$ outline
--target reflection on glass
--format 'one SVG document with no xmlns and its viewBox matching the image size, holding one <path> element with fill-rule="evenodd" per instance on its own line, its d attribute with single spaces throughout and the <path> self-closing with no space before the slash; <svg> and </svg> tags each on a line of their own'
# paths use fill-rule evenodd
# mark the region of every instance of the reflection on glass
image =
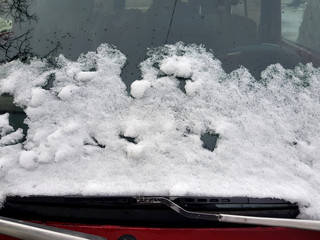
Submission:
<svg viewBox="0 0 320 240">
<path fill-rule="evenodd" d="M 282 36 L 286 39 L 295 42 L 297 42 L 300 27 L 303 17 L 306 6 L 306 1 L 304 0 L 283 0 L 281 1 L 282 5 Z"/>
<path fill-rule="evenodd" d="M 303 19 L 301 24 L 299 37 L 298 38 L 298 43 L 310 49 L 315 51 L 320 52 L 320 1 L 316 0 L 309 0 L 307 3 Z"/>
</svg>

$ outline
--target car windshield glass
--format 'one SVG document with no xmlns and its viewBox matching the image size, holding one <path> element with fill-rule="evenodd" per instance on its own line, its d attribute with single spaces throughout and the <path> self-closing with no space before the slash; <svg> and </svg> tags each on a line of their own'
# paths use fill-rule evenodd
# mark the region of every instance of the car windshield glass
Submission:
<svg viewBox="0 0 320 240">
<path fill-rule="evenodd" d="M 316 0 L 72 0 L 0 0 L 0 175 L 0 196 L 40 194 L 49 195 L 193 195 L 243 196 L 284 198 L 300 204 L 302 213 L 311 218 L 320 218 L 320 196 L 316 186 L 320 183 L 320 128 L 318 124 L 320 113 L 319 99 L 320 89 L 320 31 L 319 27 L 320 3 Z"/>
</svg>

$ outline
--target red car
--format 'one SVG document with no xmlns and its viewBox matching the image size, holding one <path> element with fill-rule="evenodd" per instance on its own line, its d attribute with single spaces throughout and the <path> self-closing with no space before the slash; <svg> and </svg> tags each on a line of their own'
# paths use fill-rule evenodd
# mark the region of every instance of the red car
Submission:
<svg viewBox="0 0 320 240">
<path fill-rule="evenodd" d="M 313 67 L 320 67 L 320 10 L 319 1 L 289 0 L 113 0 L 13 0 L 1 1 L 0 16 L 10 17 L 14 23 L 10 34 L 0 35 L 0 63 L 4 64 L 18 61 L 29 64 L 35 57 L 45 59 L 50 66 L 59 68 L 57 55 L 62 54 L 67 58 L 75 59 L 84 52 L 95 50 L 102 43 L 114 44 L 127 58 L 127 62 L 122 70 L 121 77 L 129 93 L 130 88 L 140 76 L 139 64 L 147 58 L 146 49 L 156 49 L 164 45 L 177 43 L 201 45 L 203 49 L 212 50 L 227 75 L 242 66 L 256 79 L 260 80 L 262 71 L 272 64 L 281 64 L 284 69 L 292 69 L 301 64 L 313 63 Z M 24 194 L 15 194 L 14 184 L 10 185 L 13 189 L 3 190 L 5 199 L 0 209 L 0 239 L 95 239 L 128 240 L 161 239 L 293 239 L 320 239 L 320 222 L 315 220 L 302 220 L 296 218 L 301 210 L 301 205 L 272 196 L 259 198 L 255 197 L 235 196 L 231 197 L 206 195 L 182 195 L 139 196 L 139 194 L 115 195 L 80 193 L 70 195 L 35 193 L 36 189 L 23 190 Z M 9 90 L 0 97 L 0 114 L 10 114 L 6 121 L 9 121 L 12 131 L 23 128 L 19 141 L 32 148 L 28 134 L 36 134 L 27 131 L 30 121 L 25 112 L 27 107 L 36 107 L 42 104 L 33 99 L 32 104 L 23 109 L 10 97 L 10 85 L 5 85 Z M 188 71 L 179 72 L 169 67 L 158 66 L 156 62 L 152 65 L 160 76 L 173 75 L 179 83 L 179 88 L 186 94 L 192 93 L 191 80 Z M 138 139 L 134 134 L 120 132 L 118 137 L 124 142 L 129 142 L 133 147 L 127 150 L 127 154 L 138 161 L 141 156 L 141 149 L 136 147 Z M 213 153 L 219 143 L 220 133 L 208 131 L 201 135 L 202 147 Z M 23 157 L 19 156 L 19 164 L 30 172 L 41 163 L 30 160 L 34 155 L 28 153 Z M 91 137 L 84 145 L 105 149 L 108 144 L 95 136 Z M 83 82 L 91 80 L 96 66 L 89 63 L 85 74 L 76 76 Z M 77 88 L 60 90 L 57 96 L 60 100 L 68 99 Z M 51 73 L 42 89 L 50 89 L 55 85 L 56 77 Z M 146 84 L 131 92 L 132 97 L 139 99 L 144 93 Z M 55 143 L 61 141 L 57 135 L 46 138 Z M 15 139 L 8 143 L 2 141 L 0 147 L 16 144 Z M 64 156 L 60 151 L 59 160 L 56 152 L 54 162 L 59 163 Z M 297 146 L 299 142 L 293 141 L 288 145 Z M 0 170 L 6 171 L 6 166 L 0 165 Z M 193 130 L 186 129 L 186 136 Z M 74 128 L 70 127 L 66 131 L 72 132 Z M 43 160 L 42 164 L 47 164 L 49 160 Z M 0 139 L 5 138 L 5 132 Z"/>
</svg>

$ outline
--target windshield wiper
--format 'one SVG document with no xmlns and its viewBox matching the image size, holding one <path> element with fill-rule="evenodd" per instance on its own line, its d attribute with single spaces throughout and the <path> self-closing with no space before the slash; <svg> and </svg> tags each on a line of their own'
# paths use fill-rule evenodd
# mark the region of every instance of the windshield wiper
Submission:
<svg viewBox="0 0 320 240">
<path fill-rule="evenodd" d="M 63 240 L 106 240 L 106 238 L 89 234 L 58 228 L 48 226 L 34 223 L 27 222 L 10 218 L 0 217 L 0 234 L 2 234 L 16 238 L 27 240 L 58 240 L 56 239 Z"/>
<path fill-rule="evenodd" d="M 225 214 L 216 214 L 191 211 L 186 210 L 167 198 L 161 197 L 136 197 L 137 201 L 141 203 L 154 205 L 155 204 L 162 204 L 168 207 L 184 217 L 199 220 L 207 220 L 216 222 L 227 223 L 244 224 L 291 228 L 320 231 L 320 221 L 305 220 L 276 218 L 256 217 Z M 18 220 L 10 218 L 0 217 L 0 234 L 4 234 L 12 237 L 25 239 L 28 240 L 42 240 L 46 239 L 51 240 L 55 239 L 68 240 L 102 240 L 106 238 L 93 235 L 67 230 Z"/>
<path fill-rule="evenodd" d="M 216 221 L 227 223 L 247 224 L 254 225 L 272 226 L 277 227 L 295 228 L 300 229 L 320 231 L 320 221 L 309 220 L 291 219 L 275 218 L 255 217 L 235 215 L 223 214 L 213 214 L 197 212 L 188 211 L 184 209 L 167 198 L 160 197 L 158 198 L 149 199 L 149 203 L 162 203 L 181 215 L 188 218 L 207 220 Z"/>
</svg>

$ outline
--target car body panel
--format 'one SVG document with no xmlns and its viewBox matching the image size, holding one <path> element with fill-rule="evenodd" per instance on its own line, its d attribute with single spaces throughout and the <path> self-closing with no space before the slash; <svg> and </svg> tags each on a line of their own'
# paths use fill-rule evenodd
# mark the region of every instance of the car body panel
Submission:
<svg viewBox="0 0 320 240">
<path fill-rule="evenodd" d="M 201 239 L 212 240 L 216 239 L 223 240 L 231 239 L 244 240 L 258 239 L 263 240 L 282 240 L 284 239 L 297 240 L 301 239 L 316 240 L 320 239 L 320 232 L 285 228 L 271 227 L 259 227 L 237 228 L 153 228 L 133 227 L 129 227 L 105 225 L 89 225 L 61 223 L 46 223 L 46 225 L 96 235 L 105 237 L 109 240 L 114 240 L 121 239 L 122 236 L 129 235 L 133 236 L 138 240 L 151 240 L 149 239 L 158 240 L 162 239 L 171 240 L 194 240 Z M 0 235 L 0 239 L 5 240 L 13 240 L 16 238 L 7 237 L 3 235 Z"/>
</svg>

